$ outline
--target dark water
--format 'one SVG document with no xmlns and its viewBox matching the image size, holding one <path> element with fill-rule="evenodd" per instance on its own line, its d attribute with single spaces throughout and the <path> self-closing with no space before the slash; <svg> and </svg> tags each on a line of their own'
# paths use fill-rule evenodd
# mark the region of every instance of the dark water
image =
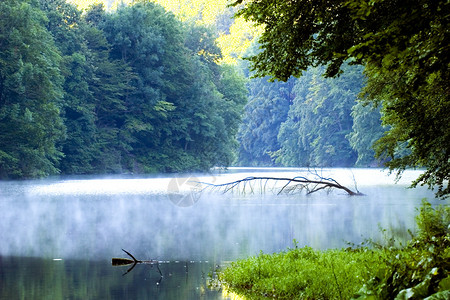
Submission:
<svg viewBox="0 0 450 300">
<path fill-rule="evenodd" d="M 303 194 L 289 195 L 275 195 L 268 186 L 264 192 L 223 194 L 216 192 L 197 193 L 196 181 L 220 183 L 253 175 L 290 176 L 299 174 L 291 169 L 251 170 L 235 169 L 227 174 L 200 174 L 178 178 L 160 177 L 138 178 L 79 178 L 0 182 L 0 299 L 223 299 L 222 293 L 207 288 L 208 274 L 229 261 L 257 254 L 261 251 L 268 253 L 292 248 L 294 238 L 300 246 L 307 245 L 317 248 L 346 247 L 348 242 L 357 244 L 368 238 L 379 240 L 383 237 L 380 227 L 399 232 L 414 228 L 414 216 L 422 198 L 433 199 L 433 193 L 424 189 L 406 189 L 406 182 L 418 175 L 413 172 L 406 174 L 404 181 L 394 186 L 394 180 L 378 170 L 325 170 L 332 176 L 351 186 L 355 177 L 359 189 L 368 196 L 351 198 L 341 192 L 323 193 L 307 196 Z M 128 257 L 121 249 L 125 249 L 141 260 L 159 260 L 159 267 L 140 264 L 124 276 L 129 266 L 112 267 L 111 257 Z"/>
<path fill-rule="evenodd" d="M 50 259 L 30 257 L 0 257 L 1 299 L 222 299 L 221 294 L 217 292 L 209 290 L 206 284 L 209 269 L 213 268 L 213 264 L 201 262 L 179 262 L 161 263 L 160 268 L 163 278 L 156 268 L 146 265 L 138 265 L 129 273 L 122 277 L 127 268 L 112 268 L 110 260 L 84 260 L 66 259 L 59 261 L 54 261 Z"/>
</svg>

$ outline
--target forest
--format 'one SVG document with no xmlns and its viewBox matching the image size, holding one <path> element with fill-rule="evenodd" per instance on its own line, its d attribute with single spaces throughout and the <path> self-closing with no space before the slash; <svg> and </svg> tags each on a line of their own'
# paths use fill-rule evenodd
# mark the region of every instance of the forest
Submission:
<svg viewBox="0 0 450 300">
<path fill-rule="evenodd" d="M 97 2 L 77 0 L 7 0 L 0 3 L 0 178 L 33 178 L 56 174 L 87 174 L 203 171 L 211 168 L 232 166 L 369 167 L 386 165 L 392 170 L 401 171 L 409 167 L 426 167 L 429 171 L 415 182 L 439 186 L 442 195 L 448 175 L 448 129 L 447 125 L 448 89 L 443 70 L 430 68 L 421 73 L 414 71 L 442 56 L 441 16 L 424 11 L 401 24 L 393 23 L 391 31 L 380 32 L 381 40 L 357 44 L 348 33 L 361 26 L 361 40 L 379 38 L 364 34 L 364 25 L 375 31 L 378 23 L 370 23 L 362 13 L 382 19 L 383 11 L 372 11 L 348 1 L 331 9 L 355 11 L 353 20 L 341 19 L 327 27 L 302 25 L 302 36 L 291 23 L 289 3 L 274 11 L 262 10 L 257 6 L 272 5 L 268 2 L 254 3 L 243 9 L 242 2 L 218 1 L 213 5 L 204 0 L 168 1 L 109 1 Z M 433 19 L 435 39 L 417 45 L 420 60 L 405 60 L 412 65 L 406 71 L 398 61 L 416 55 L 404 50 L 385 54 L 381 65 L 376 61 L 378 48 L 368 49 L 368 45 L 383 45 L 383 36 L 391 36 L 402 47 L 420 38 L 408 33 L 398 35 L 403 27 L 424 18 Z M 384 18 L 387 25 L 398 13 L 401 17 L 406 6 L 399 6 Z M 303 9 L 321 24 L 322 15 Z M 323 43 L 311 43 L 323 32 Z M 265 26 L 273 19 L 279 21 L 274 28 Z M 440 7 L 429 7 L 430 11 L 444 12 Z M 351 28 L 346 27 L 349 22 L 359 22 Z M 429 28 L 424 22 L 416 30 Z M 423 107 L 436 109 L 425 114 Z M 292 40 L 278 40 L 283 34 Z M 392 74 L 407 74 L 398 79 Z M 326 4 L 317 2 L 318 10 Z M 278 14 L 290 17 L 279 19 Z M 414 36 L 407 42 L 401 39 Z"/>
<path fill-rule="evenodd" d="M 242 61 L 234 65 L 219 61 L 223 56 L 217 41 L 220 30 L 230 32 L 231 23 L 218 22 L 212 26 L 204 22 L 182 21 L 160 5 L 146 1 L 138 1 L 131 5 L 122 5 L 108 12 L 103 4 L 89 5 L 85 11 L 64 0 L 41 1 L 9 0 L 1 3 L 0 118 L 0 178 L 33 178 L 56 174 L 85 174 L 170 172 L 206 170 L 214 166 L 246 165 L 261 166 L 330 166 L 377 165 L 370 144 L 383 132 L 378 110 L 364 108 L 355 101 L 364 80 L 361 68 L 349 66 L 349 74 L 338 79 L 324 79 L 319 68 L 312 69 L 300 79 L 291 78 L 288 82 L 270 82 L 267 78 L 251 79 L 247 64 Z M 232 14 L 225 9 L 216 19 L 224 20 Z M 252 45 L 244 54 L 256 51 L 257 41 L 252 39 Z"/>
<path fill-rule="evenodd" d="M 210 28 L 179 20 L 160 5 L 146 1 L 138 1 L 131 5 L 121 5 L 115 11 L 107 12 L 102 4 L 94 5 L 83 12 L 74 5 L 62 0 L 9 0 L 0 2 L 0 178 L 31 178 L 57 174 L 138 173 L 205 170 L 213 166 L 227 166 L 233 162 L 237 143 L 235 138 L 241 118 L 241 112 L 246 100 L 245 80 L 234 67 L 216 62 L 221 54 L 215 42 L 214 32 Z"/>
</svg>

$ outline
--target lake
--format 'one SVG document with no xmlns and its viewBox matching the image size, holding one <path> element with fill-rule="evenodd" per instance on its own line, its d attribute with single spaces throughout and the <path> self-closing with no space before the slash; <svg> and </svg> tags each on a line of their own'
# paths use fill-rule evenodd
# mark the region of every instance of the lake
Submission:
<svg viewBox="0 0 450 300">
<path fill-rule="evenodd" d="M 319 192 L 307 196 L 304 192 L 277 195 L 281 183 L 256 182 L 227 193 L 210 189 L 198 191 L 206 186 L 204 182 L 218 184 L 253 176 L 291 177 L 299 175 L 311 176 L 310 171 L 304 169 L 282 168 L 231 168 L 207 174 L 171 175 L 51 178 L 40 180 L 18 181 L 0 181 L 0 299 L 224 299 L 221 292 L 208 289 L 207 284 L 209 274 L 230 261 L 254 255 L 284 250 L 294 246 L 294 238 L 298 246 L 308 245 L 319 249 L 347 247 L 348 243 L 359 244 L 367 239 L 383 240 L 380 227 L 402 235 L 409 229 L 414 230 L 416 210 L 424 197 L 435 203 L 443 203 L 433 199 L 433 193 L 425 188 L 407 189 L 409 184 L 421 171 L 407 171 L 396 185 L 395 177 L 380 169 L 321 169 L 318 173 L 325 177 L 331 177 L 353 189 L 356 181 L 358 190 L 367 195 L 350 197 L 341 191 Z M 139 264 L 125 275 L 130 266 L 111 266 L 112 257 L 129 258 L 122 248 L 140 260 L 158 260 L 158 265 Z"/>
</svg>

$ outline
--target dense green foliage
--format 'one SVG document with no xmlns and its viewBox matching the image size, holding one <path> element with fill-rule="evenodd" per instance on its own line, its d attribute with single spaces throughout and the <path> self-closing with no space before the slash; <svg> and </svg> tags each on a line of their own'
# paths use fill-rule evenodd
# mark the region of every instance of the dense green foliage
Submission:
<svg viewBox="0 0 450 300">
<path fill-rule="evenodd" d="M 349 140 L 351 147 L 357 152 L 358 156 L 355 166 L 375 166 L 379 164 L 379 162 L 375 157 L 375 153 L 373 147 L 374 143 L 382 136 L 386 129 L 381 124 L 381 116 L 379 107 L 374 107 L 370 104 L 365 105 L 358 101 L 352 108 L 351 116 L 353 120 L 352 131 L 345 137 Z"/>
<path fill-rule="evenodd" d="M 346 136 L 352 131 L 353 121 L 351 114 L 352 108 L 355 104 L 356 96 L 360 89 L 363 81 L 361 71 L 356 68 L 351 68 L 345 75 L 335 79 L 326 79 L 322 77 L 320 68 L 316 68 L 304 73 L 303 77 L 299 79 L 295 87 L 296 96 L 290 109 L 288 118 L 281 128 L 279 135 L 279 139 L 281 143 L 280 159 L 285 165 L 317 166 L 321 167 L 330 166 L 353 166 L 358 155 L 353 150 Z M 371 134 L 368 129 L 362 134 Z"/>
<path fill-rule="evenodd" d="M 292 77 L 286 82 L 277 81 L 269 82 L 267 77 L 251 79 L 248 84 L 250 91 L 249 102 L 246 106 L 243 121 L 238 138 L 241 144 L 239 161 L 241 165 L 271 165 L 324 167 L 337 166 L 369 166 L 378 164 L 372 145 L 382 134 L 385 130 L 381 125 L 380 114 L 379 110 L 368 109 L 355 100 L 364 83 L 364 78 L 361 67 L 355 66 L 345 66 L 346 72 L 338 78 L 325 78 L 321 76 L 323 69 L 318 67 L 305 71 L 302 77 L 298 79 Z"/>
<path fill-rule="evenodd" d="M 237 14 L 264 27 L 264 31 L 259 41 L 263 50 L 250 58 L 258 76 L 271 76 L 286 81 L 291 75 L 299 76 L 311 66 L 326 65 L 325 76 L 332 77 L 342 73 L 341 66 L 346 61 L 364 65 L 367 76 L 367 83 L 363 95 L 365 101 L 381 104 L 383 122 L 389 129 L 376 144 L 376 152 L 379 157 L 386 160 L 386 165 L 392 170 L 402 171 L 408 167 L 427 167 L 426 171 L 413 184 L 426 184 L 430 187 L 437 187 L 437 196 L 450 195 L 450 132 L 448 125 L 450 120 L 449 51 L 449 35 L 450 3 L 444 0 L 435 1 L 417 0 L 401 1 L 397 0 L 385 1 L 381 0 L 369 1 L 359 0 L 337 1 L 274 1 L 270 0 L 252 1 L 237 0 L 234 5 L 245 3 Z M 408 151 L 397 151 L 406 147 Z"/>
<path fill-rule="evenodd" d="M 240 144 L 239 159 L 238 164 L 245 166 L 253 165 L 258 166 L 272 166 L 274 158 L 273 154 L 280 149 L 280 144 L 277 137 L 281 124 L 286 121 L 288 111 L 294 97 L 293 89 L 295 80 L 293 79 L 285 83 L 278 81 L 269 83 L 267 78 L 258 78 L 249 81 L 249 101 L 245 108 L 243 122 L 240 128 L 238 138 Z"/>
<path fill-rule="evenodd" d="M 236 134 L 240 120 L 240 113 L 246 101 L 245 79 L 232 67 L 216 64 L 222 53 L 215 43 L 214 30 L 190 23 L 182 23 L 161 6 L 147 1 L 136 1 L 130 6 L 119 6 L 116 11 L 106 13 L 102 4 L 92 6 L 84 13 L 64 0 L 8 0 L 0 2 L 0 178 L 37 177 L 55 173 L 74 174 L 204 170 L 214 166 L 225 166 L 232 163 L 237 147 Z"/>
<path fill-rule="evenodd" d="M 62 105 L 62 91 L 63 77 L 60 72 L 61 56 L 56 47 L 51 34 L 45 28 L 48 19 L 44 13 L 36 7 L 34 2 L 15 0 L 7 0 L 0 2 L 0 177 L 10 176 L 15 177 L 29 177 L 40 176 L 56 172 L 56 162 L 61 158 L 62 154 L 57 144 L 64 138 L 65 130 L 60 113 Z"/>
<path fill-rule="evenodd" d="M 281 253 L 265 254 L 234 262 L 219 275 L 219 280 L 228 290 L 252 299 L 264 299 L 268 297 L 279 299 L 421 299 L 433 295 L 431 299 L 447 299 L 450 293 L 450 208 L 441 206 L 434 209 L 426 201 L 422 206 L 417 217 L 418 232 L 407 245 L 399 248 L 373 243 L 373 247 L 348 248 L 338 250 L 334 249 L 319 251 L 307 247 L 290 249 Z"/>
</svg>

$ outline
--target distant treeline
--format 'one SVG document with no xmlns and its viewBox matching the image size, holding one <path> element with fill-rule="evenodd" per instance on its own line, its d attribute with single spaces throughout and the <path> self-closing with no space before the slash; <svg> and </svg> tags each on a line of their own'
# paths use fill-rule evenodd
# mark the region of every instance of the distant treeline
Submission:
<svg viewBox="0 0 450 300">
<path fill-rule="evenodd" d="M 375 153 L 372 146 L 383 134 L 387 128 L 382 126 L 380 109 L 356 100 L 365 82 L 362 66 L 345 66 L 343 74 L 337 78 L 326 78 L 321 75 L 326 71 L 324 67 L 311 68 L 299 78 L 291 78 L 285 82 L 278 81 L 270 82 L 268 78 L 260 78 L 249 81 L 249 101 L 245 108 L 245 115 L 238 136 L 240 144 L 239 159 L 238 164 L 248 166 L 282 166 L 327 167 L 376 166 L 380 164 L 375 158 Z"/>
<path fill-rule="evenodd" d="M 131 6 L 120 6 L 116 11 L 106 13 L 102 5 L 95 5 L 83 13 L 65 0 L 2 0 L 0 4 L 0 178 L 30 178 L 60 173 L 66 174 L 118 173 L 137 172 L 141 173 L 204 170 L 214 166 L 227 166 L 233 162 L 238 145 L 235 137 L 241 120 L 240 116 L 247 99 L 245 80 L 230 66 L 216 63 L 221 53 L 215 42 L 216 37 L 213 30 L 193 24 L 181 22 L 159 5 L 145 1 L 137 1 Z"/>
</svg>

